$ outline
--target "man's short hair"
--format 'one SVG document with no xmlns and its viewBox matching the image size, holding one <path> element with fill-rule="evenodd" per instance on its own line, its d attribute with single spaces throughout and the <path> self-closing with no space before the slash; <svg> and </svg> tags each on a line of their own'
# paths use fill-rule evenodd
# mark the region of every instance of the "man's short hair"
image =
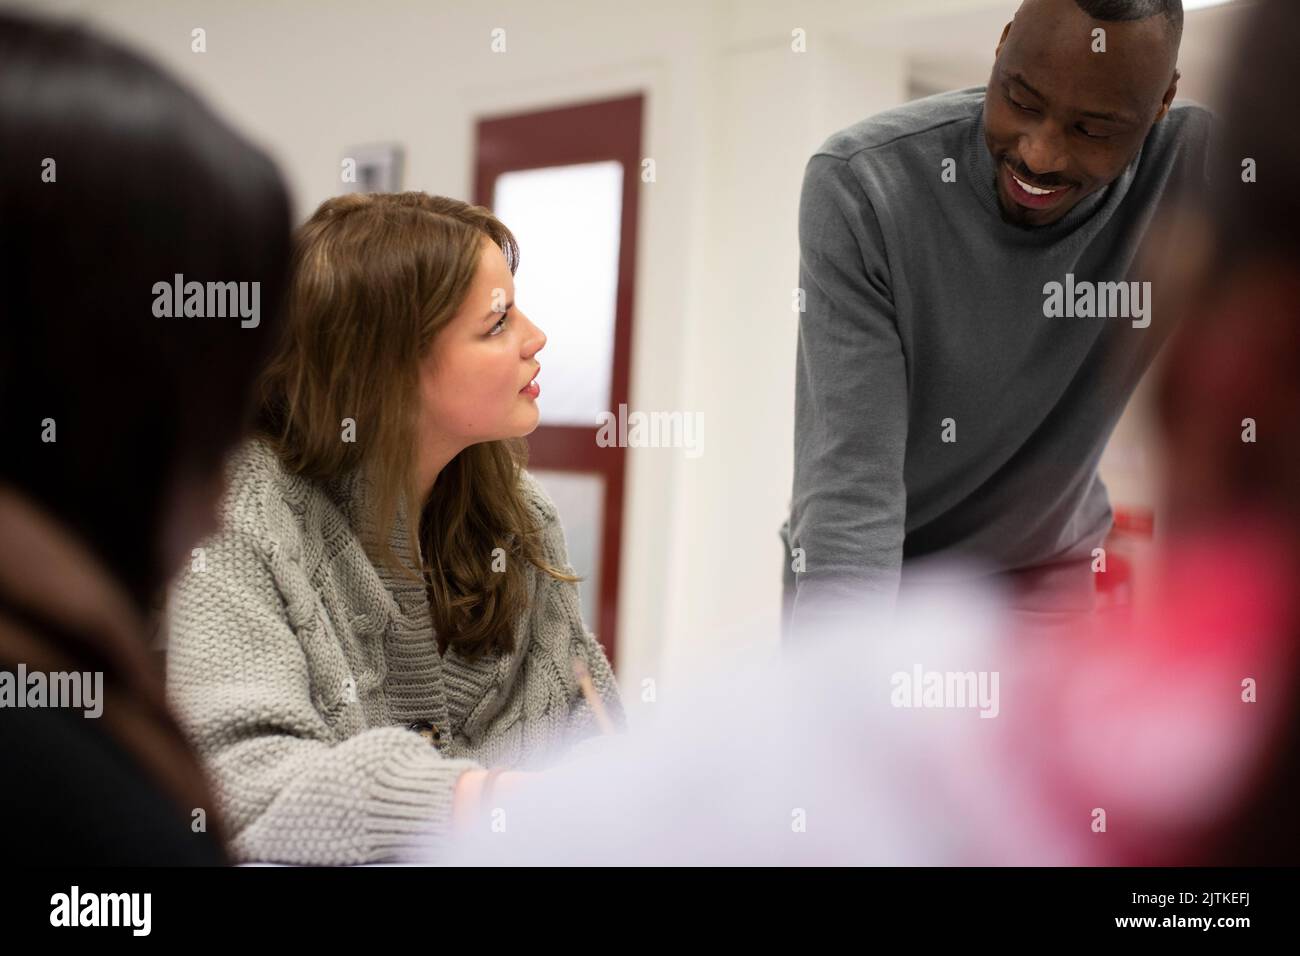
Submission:
<svg viewBox="0 0 1300 956">
<path fill-rule="evenodd" d="M 1107 22 L 1143 20 L 1156 15 L 1163 15 L 1167 20 L 1176 42 L 1181 40 L 1184 16 L 1182 0 L 1075 0 L 1077 6 L 1095 20 Z"/>
</svg>

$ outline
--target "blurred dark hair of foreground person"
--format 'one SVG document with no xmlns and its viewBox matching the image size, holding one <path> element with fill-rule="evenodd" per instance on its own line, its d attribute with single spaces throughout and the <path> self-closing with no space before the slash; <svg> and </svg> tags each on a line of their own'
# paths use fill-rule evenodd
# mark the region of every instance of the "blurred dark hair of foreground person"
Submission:
<svg viewBox="0 0 1300 956">
<path fill-rule="evenodd" d="M 0 816 L 6 821 L 5 856 L 10 863 L 63 864 L 223 863 L 220 827 L 202 770 L 165 705 L 161 671 L 147 644 L 147 612 L 172 573 L 213 526 L 224 455 L 246 430 L 250 391 L 273 339 L 287 260 L 291 212 L 282 180 L 272 162 L 157 66 L 76 26 L 0 13 L 0 678 L 9 677 L 0 720 Z M 181 275 L 187 283 L 244 283 L 247 304 L 257 283 L 257 316 L 157 315 L 155 286 Z M 57 696 L 55 674 L 71 675 Z"/>
<path fill-rule="evenodd" d="M 1161 308 L 1177 311 L 1183 322 L 1169 343 L 1157 401 L 1167 469 L 1164 481 L 1170 531 L 1150 615 L 1047 654 L 1058 674 L 1038 720 L 1041 758 L 1048 767 L 1045 787 L 1100 803 L 1097 790 L 1078 785 L 1089 777 L 1104 782 L 1113 809 L 1131 795 L 1142 824 L 1110 830 L 1106 862 L 1232 865 L 1300 863 L 1300 829 L 1293 805 L 1300 781 L 1300 185 L 1300 127 L 1289 118 L 1300 71 L 1292 46 L 1300 33 L 1300 3 L 1268 0 L 1254 8 L 1230 64 L 1208 190 L 1151 233 L 1143 255 Z M 1102 673 L 1112 676 L 1084 720 L 1067 712 L 1071 690 Z M 1092 752 L 1071 764 L 1065 729 L 1072 719 L 1076 733 L 1093 735 Z M 1087 813 L 1077 801 L 1067 812 Z"/>
<path fill-rule="evenodd" d="M 1300 5 L 1291 0 L 1267 0 L 1254 10 L 1230 64 L 1221 148 L 1201 228 L 1194 223 L 1173 238 L 1183 262 L 1168 279 L 1185 301 L 1184 327 L 1173 340 L 1160 396 L 1162 426 L 1172 467 L 1167 484 L 1172 524 L 1206 539 L 1229 542 L 1215 562 L 1228 576 L 1254 573 L 1249 587 L 1270 593 L 1245 613 L 1271 614 L 1280 648 L 1274 656 L 1288 665 L 1258 677 L 1257 694 L 1281 701 L 1284 715 L 1235 812 L 1212 828 L 1204 857 L 1214 863 L 1300 863 L 1300 828 L 1293 805 L 1300 781 L 1300 499 L 1300 178 L 1300 126 L 1294 120 L 1293 98 L 1300 79 L 1294 44 L 1300 33 Z M 1227 567 L 1235 545 L 1254 543 L 1255 567 Z M 1235 639 L 1232 628 L 1212 636 L 1225 643 Z"/>
</svg>

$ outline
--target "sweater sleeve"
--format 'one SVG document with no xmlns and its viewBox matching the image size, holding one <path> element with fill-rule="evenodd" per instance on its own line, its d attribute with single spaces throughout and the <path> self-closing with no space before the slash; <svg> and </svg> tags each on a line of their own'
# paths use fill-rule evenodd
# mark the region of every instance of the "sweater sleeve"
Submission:
<svg viewBox="0 0 1300 956">
<path fill-rule="evenodd" d="M 796 573 L 791 628 L 794 635 L 811 633 L 832 620 L 854 620 L 860 608 L 891 604 L 900 579 L 906 510 L 904 464 L 908 425 L 907 373 L 892 297 L 883 238 L 872 207 L 846 160 L 818 153 L 806 167 L 799 212 L 800 286 L 805 296 L 797 344 L 794 465 L 789 545 L 802 550 L 803 568 Z"/>
<path fill-rule="evenodd" d="M 289 623 L 303 615 L 290 613 L 271 570 L 276 561 L 289 560 L 278 547 L 262 546 L 251 534 L 226 531 L 205 543 L 205 570 L 188 570 L 174 587 L 169 611 L 168 694 L 213 776 L 219 807 L 231 837 L 231 854 L 235 859 L 302 864 L 354 864 L 416 858 L 435 852 L 449 824 L 453 790 L 460 773 L 480 766 L 471 760 L 445 758 L 421 736 L 398 726 L 373 728 L 341 741 L 322 714 L 330 708 L 329 690 L 312 681 L 300 636 Z"/>
</svg>

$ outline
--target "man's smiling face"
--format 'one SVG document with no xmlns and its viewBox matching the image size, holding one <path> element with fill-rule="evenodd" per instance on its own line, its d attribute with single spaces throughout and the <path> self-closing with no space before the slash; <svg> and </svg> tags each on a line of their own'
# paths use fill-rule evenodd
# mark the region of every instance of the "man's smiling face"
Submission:
<svg viewBox="0 0 1300 956">
<path fill-rule="evenodd" d="M 986 93 L 984 115 L 986 142 L 997 168 L 996 187 L 1004 220 L 1029 228 L 1056 222 L 1085 197 L 1113 183 L 1135 157 L 1152 125 L 1165 115 L 1176 91 L 1177 36 L 1163 14 L 1130 21 L 1095 21 L 1072 0 L 1027 0 L 1003 33 Z M 1105 52 L 1094 52 L 1094 29 L 1105 29 Z"/>
</svg>

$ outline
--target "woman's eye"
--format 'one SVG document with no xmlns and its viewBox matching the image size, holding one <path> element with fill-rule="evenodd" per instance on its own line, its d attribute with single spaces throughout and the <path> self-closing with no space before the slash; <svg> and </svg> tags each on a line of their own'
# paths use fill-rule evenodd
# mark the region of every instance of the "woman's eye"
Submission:
<svg viewBox="0 0 1300 956">
<path fill-rule="evenodd" d="M 490 336 L 494 336 L 500 334 L 504 329 L 508 313 L 503 313 L 499 321 L 491 329 L 488 334 Z"/>
</svg>

